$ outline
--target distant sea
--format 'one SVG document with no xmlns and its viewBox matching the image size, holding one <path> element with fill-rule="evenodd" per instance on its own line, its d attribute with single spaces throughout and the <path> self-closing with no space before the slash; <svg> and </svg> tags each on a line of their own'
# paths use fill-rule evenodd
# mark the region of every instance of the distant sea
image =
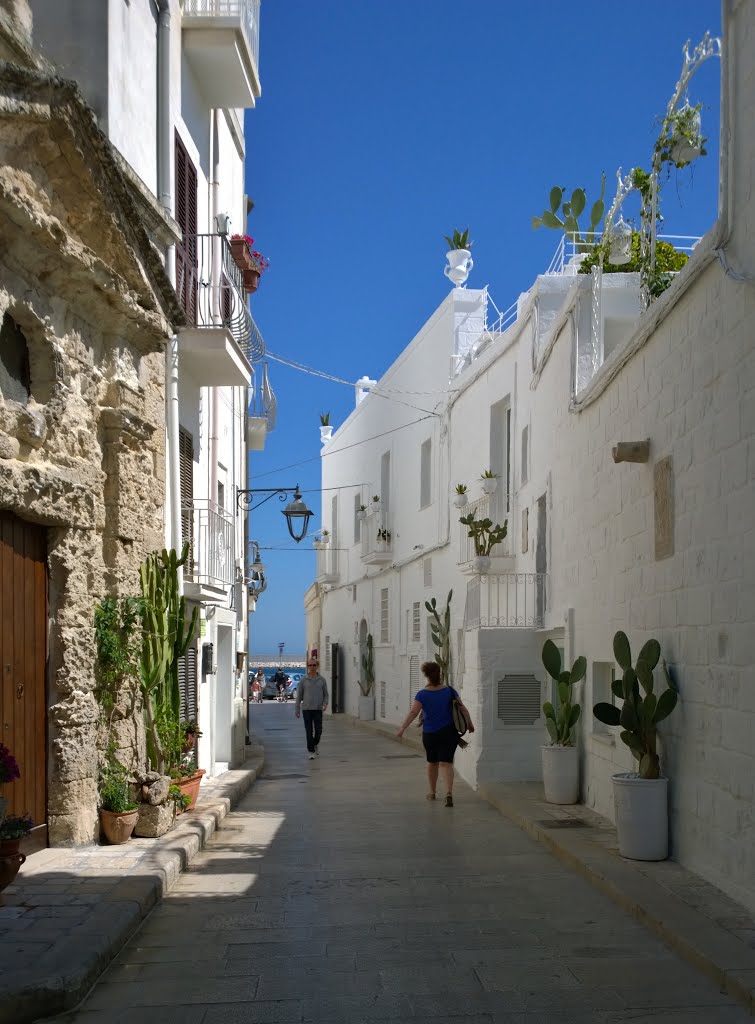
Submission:
<svg viewBox="0 0 755 1024">
<path fill-rule="evenodd" d="M 281 664 L 283 666 L 296 667 L 300 665 L 304 665 L 306 661 L 306 653 L 297 653 L 291 654 L 284 652 L 282 656 L 276 651 L 271 653 L 252 653 L 249 660 L 250 666 L 256 667 Z"/>
</svg>

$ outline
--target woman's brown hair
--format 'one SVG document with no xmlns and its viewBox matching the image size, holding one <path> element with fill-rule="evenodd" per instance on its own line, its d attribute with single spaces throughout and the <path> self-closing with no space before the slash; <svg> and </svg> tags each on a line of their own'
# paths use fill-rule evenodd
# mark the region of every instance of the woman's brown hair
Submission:
<svg viewBox="0 0 755 1024">
<path fill-rule="evenodd" d="M 441 682 L 440 669 L 437 663 L 428 661 L 421 665 L 421 671 L 432 685 L 437 685 Z"/>
</svg>

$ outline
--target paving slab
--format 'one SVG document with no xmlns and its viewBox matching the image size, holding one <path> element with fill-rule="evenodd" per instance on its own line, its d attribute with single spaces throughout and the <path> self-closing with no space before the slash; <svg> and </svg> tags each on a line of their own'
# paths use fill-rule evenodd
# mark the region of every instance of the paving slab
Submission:
<svg viewBox="0 0 755 1024">
<path fill-rule="evenodd" d="M 24 1024 L 69 1009 L 80 1001 L 152 909 L 167 892 L 264 768 L 264 749 L 258 745 L 248 748 L 248 758 L 243 769 L 227 772 L 202 787 L 197 807 L 179 818 L 175 829 L 159 839 L 133 839 L 119 847 L 97 846 L 70 849 L 50 848 L 31 855 L 12 884 L 0 897 L 0 1024 Z"/>
<path fill-rule="evenodd" d="M 254 731 L 265 747 L 265 767 L 255 784 L 146 919 L 80 1006 L 60 1019 L 68 1024 L 145 1024 L 177 1020 L 190 1024 L 364 1024 L 380 1021 L 444 1024 L 681 1024 L 744 1024 L 752 1017 L 733 997 L 651 932 L 639 920 L 475 792 L 459 783 L 454 808 L 426 802 L 423 760 L 390 756 L 399 749 L 387 736 L 354 727 L 341 717 L 327 718 L 319 759 L 306 760 L 303 728 L 290 706 L 275 703 L 254 707 Z"/>
</svg>

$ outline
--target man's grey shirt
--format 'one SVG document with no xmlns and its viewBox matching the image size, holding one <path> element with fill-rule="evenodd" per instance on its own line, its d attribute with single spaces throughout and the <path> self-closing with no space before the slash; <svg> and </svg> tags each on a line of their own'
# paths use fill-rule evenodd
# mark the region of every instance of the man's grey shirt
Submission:
<svg viewBox="0 0 755 1024">
<path fill-rule="evenodd" d="M 324 678 L 319 674 L 313 677 L 307 675 L 303 676 L 297 689 L 296 698 L 296 709 L 300 707 L 306 711 L 322 710 L 323 706 L 328 703 L 329 697 L 327 684 Z"/>
</svg>

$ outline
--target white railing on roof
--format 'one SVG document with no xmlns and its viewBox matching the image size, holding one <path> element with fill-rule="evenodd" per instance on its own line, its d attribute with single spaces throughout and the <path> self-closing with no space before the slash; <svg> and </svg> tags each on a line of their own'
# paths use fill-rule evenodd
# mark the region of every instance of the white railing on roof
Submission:
<svg viewBox="0 0 755 1024">
<path fill-rule="evenodd" d="M 602 233 L 585 232 L 583 237 L 574 233 L 562 234 L 545 275 L 574 275 L 578 272 L 582 257 L 588 254 L 597 243 L 601 241 Z M 699 236 L 659 235 L 658 240 L 670 243 L 680 252 L 690 255 L 701 237 Z"/>
<path fill-rule="evenodd" d="M 260 0 L 184 0 L 183 16 L 200 17 L 224 17 L 240 19 L 244 36 L 254 61 L 255 68 L 259 68 L 259 34 Z"/>
<path fill-rule="evenodd" d="M 461 352 L 452 354 L 451 359 L 450 374 L 452 379 L 462 372 L 508 329 L 517 320 L 518 310 L 518 300 L 501 313 L 490 295 L 487 286 L 483 290 L 481 299 L 483 311 L 483 325 L 478 340 L 470 347 Z"/>
</svg>

